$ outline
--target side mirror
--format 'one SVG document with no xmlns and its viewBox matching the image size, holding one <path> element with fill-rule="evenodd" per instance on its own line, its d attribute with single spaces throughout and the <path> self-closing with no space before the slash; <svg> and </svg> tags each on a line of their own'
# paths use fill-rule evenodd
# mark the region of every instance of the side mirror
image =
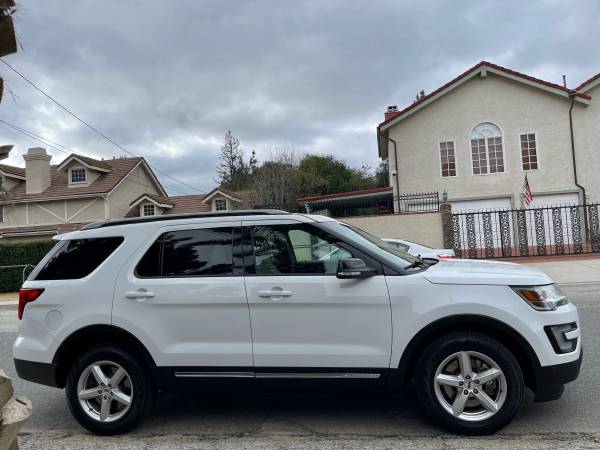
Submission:
<svg viewBox="0 0 600 450">
<path fill-rule="evenodd" d="M 377 274 L 377 270 L 367 267 L 366 263 L 362 259 L 356 258 L 346 258 L 338 262 L 338 267 L 336 276 L 340 279 L 358 279 L 373 276 Z"/>
</svg>

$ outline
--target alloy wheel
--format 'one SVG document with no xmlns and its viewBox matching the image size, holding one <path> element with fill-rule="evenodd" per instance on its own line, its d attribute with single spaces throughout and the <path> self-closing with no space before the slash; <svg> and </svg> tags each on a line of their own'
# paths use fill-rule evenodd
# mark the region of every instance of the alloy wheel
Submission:
<svg viewBox="0 0 600 450">
<path fill-rule="evenodd" d="M 437 399 L 443 408 L 454 417 L 465 421 L 476 422 L 485 420 L 495 415 L 502 407 L 506 399 L 507 391 L 507 383 L 506 378 L 502 370 L 496 362 L 488 356 L 474 351 L 462 351 L 450 355 L 441 362 L 436 371 L 434 381 L 434 388 Z"/>
<path fill-rule="evenodd" d="M 134 393 L 132 381 L 126 370 L 117 363 L 110 361 L 99 361 L 91 364 L 82 372 L 78 380 L 77 395 L 81 407 L 86 414 L 93 419 L 100 422 L 113 422 L 120 419 L 127 413 L 131 406 Z"/>
</svg>

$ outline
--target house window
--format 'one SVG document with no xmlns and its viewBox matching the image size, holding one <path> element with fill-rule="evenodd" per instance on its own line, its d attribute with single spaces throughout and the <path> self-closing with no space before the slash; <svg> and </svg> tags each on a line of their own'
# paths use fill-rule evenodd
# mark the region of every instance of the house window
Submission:
<svg viewBox="0 0 600 450">
<path fill-rule="evenodd" d="M 227 210 L 227 203 L 226 199 L 220 198 L 216 199 L 215 200 L 215 210 L 218 211 L 223 211 Z"/>
<path fill-rule="evenodd" d="M 529 134 L 523 134 L 520 136 L 520 140 L 522 160 L 522 166 L 524 171 L 538 169 L 537 152 L 536 136 L 533 132 Z"/>
<path fill-rule="evenodd" d="M 86 177 L 86 169 L 84 168 L 73 168 L 75 169 L 71 169 L 71 183 L 85 183 L 87 178 Z"/>
<path fill-rule="evenodd" d="M 155 215 L 155 205 L 150 203 L 151 204 L 144 204 L 142 207 L 142 216 L 151 216 Z"/>
<path fill-rule="evenodd" d="M 442 177 L 452 177 L 456 176 L 456 168 L 455 153 L 454 142 L 450 141 L 445 142 L 440 142 L 440 150 L 441 172 Z"/>
<path fill-rule="evenodd" d="M 474 128 L 470 136 L 471 142 L 473 175 L 500 173 L 504 172 L 503 142 L 502 133 L 499 127 L 493 123 L 486 122 L 478 125 Z"/>
<path fill-rule="evenodd" d="M 0 223 L 3 223 L 4 221 L 4 206 L 0 206 Z"/>
</svg>

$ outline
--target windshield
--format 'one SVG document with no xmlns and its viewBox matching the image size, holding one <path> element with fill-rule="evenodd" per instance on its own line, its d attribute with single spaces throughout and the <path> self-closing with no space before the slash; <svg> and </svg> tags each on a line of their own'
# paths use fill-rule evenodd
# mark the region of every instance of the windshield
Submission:
<svg viewBox="0 0 600 450">
<path fill-rule="evenodd" d="M 357 241 L 362 244 L 373 248 L 378 252 L 383 251 L 400 259 L 404 267 L 406 267 L 414 263 L 417 259 L 416 257 L 396 247 L 394 244 L 386 242 L 360 229 L 350 225 L 338 222 L 333 222 L 331 223 L 327 223 L 327 226 L 332 228 L 336 232 L 352 241 Z"/>
</svg>

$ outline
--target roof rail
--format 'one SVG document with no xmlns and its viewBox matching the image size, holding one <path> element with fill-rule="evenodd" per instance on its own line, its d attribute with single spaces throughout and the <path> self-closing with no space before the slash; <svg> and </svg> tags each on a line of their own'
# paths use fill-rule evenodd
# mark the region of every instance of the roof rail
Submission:
<svg viewBox="0 0 600 450">
<path fill-rule="evenodd" d="M 117 226 L 151 222 L 201 218 L 220 217 L 243 216 L 266 215 L 274 215 L 291 214 L 285 211 L 272 209 L 258 209 L 254 210 L 240 210 L 217 212 L 178 214 L 154 216 L 139 217 L 128 219 L 114 219 L 105 221 L 101 221 L 88 224 L 82 227 L 81 230 L 85 230 Z"/>
</svg>

